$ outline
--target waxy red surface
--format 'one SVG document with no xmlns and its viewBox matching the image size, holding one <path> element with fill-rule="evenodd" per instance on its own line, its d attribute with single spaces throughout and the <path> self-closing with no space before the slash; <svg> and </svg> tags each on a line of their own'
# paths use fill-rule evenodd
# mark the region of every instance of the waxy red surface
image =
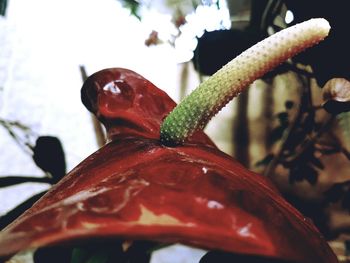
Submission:
<svg viewBox="0 0 350 263">
<path fill-rule="evenodd" d="M 69 173 L 29 210 L 0 234 L 0 256 L 9 255 L 24 249 L 101 237 L 116 237 L 130 239 L 154 240 L 164 242 L 178 242 L 208 249 L 216 249 L 245 254 L 253 254 L 299 262 L 337 262 L 336 258 L 324 239 L 312 224 L 284 200 L 271 184 L 263 177 L 249 171 L 232 158 L 218 150 L 205 134 L 199 131 L 185 145 L 174 147 L 165 147 L 159 143 L 159 128 L 163 119 L 176 104 L 167 95 L 141 76 L 129 70 L 123 69 L 106 69 L 91 76 L 85 83 L 82 90 L 83 101 L 87 108 L 96 114 L 107 129 L 110 142 L 86 159 Z"/>
</svg>

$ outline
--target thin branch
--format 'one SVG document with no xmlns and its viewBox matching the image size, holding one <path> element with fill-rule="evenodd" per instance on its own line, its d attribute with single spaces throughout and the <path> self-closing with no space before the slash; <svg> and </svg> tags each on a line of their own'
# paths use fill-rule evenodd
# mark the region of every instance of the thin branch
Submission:
<svg viewBox="0 0 350 263">
<path fill-rule="evenodd" d="M 95 115 L 91 114 L 91 118 L 93 123 L 93 127 L 95 132 L 97 145 L 100 147 L 102 147 L 106 142 L 106 135 L 104 130 L 102 126 L 98 120 Z M 86 81 L 88 77 L 85 67 L 82 65 L 80 65 L 80 70 L 83 82 L 85 82 Z"/>
<path fill-rule="evenodd" d="M 350 159 L 350 153 L 347 149 L 343 148 L 341 148 L 341 152 L 346 156 L 349 161 Z"/>
<path fill-rule="evenodd" d="M 29 142 L 28 138 L 32 136 L 33 137 L 37 137 L 37 136 L 30 128 L 30 127 L 24 125 L 16 121 L 10 121 L 3 119 L 0 118 L 0 125 L 4 127 L 7 131 L 9 134 L 24 152 L 30 155 L 33 155 L 33 150 L 34 146 Z M 19 129 L 24 133 L 24 137 L 28 140 L 22 140 L 24 139 L 19 136 L 18 136 L 13 128 L 14 127 Z"/>
<path fill-rule="evenodd" d="M 31 183 L 29 182 L 36 183 L 45 183 L 52 184 L 52 179 L 48 177 L 35 177 L 17 176 L 7 176 L 5 177 L 0 177 L 0 187 L 6 187 L 18 184 L 25 183 Z"/>
<path fill-rule="evenodd" d="M 284 63 L 284 66 L 286 66 L 286 68 L 298 74 L 304 75 L 304 76 L 309 78 L 313 78 L 315 77 L 314 73 L 304 69 L 299 68 L 295 63 Z"/>
</svg>

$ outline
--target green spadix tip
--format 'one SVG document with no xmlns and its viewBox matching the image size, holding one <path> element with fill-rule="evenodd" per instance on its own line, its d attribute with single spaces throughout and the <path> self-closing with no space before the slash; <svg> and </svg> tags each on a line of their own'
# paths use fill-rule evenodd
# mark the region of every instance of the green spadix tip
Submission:
<svg viewBox="0 0 350 263">
<path fill-rule="evenodd" d="M 254 81 L 286 60 L 321 41 L 328 35 L 330 28 L 328 21 L 322 18 L 315 18 L 285 29 L 261 41 L 235 58 L 201 84 L 188 96 L 169 114 L 161 125 L 160 138 L 162 144 L 170 146 L 181 144 L 196 131 L 204 128 L 210 119 L 226 105 L 229 101 L 240 93 Z"/>
</svg>

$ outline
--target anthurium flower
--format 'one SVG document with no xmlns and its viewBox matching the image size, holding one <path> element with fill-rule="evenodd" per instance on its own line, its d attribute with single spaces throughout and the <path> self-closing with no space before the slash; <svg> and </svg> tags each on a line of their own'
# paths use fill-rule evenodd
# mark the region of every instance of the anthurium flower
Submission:
<svg viewBox="0 0 350 263">
<path fill-rule="evenodd" d="M 118 238 L 124 240 L 149 240 L 164 243 L 180 243 L 212 250 L 218 250 L 246 255 L 254 255 L 293 262 L 337 262 L 335 255 L 313 224 L 282 198 L 278 191 L 266 178 L 248 170 L 231 157 L 220 151 L 202 131 L 196 128 L 190 131 L 188 138 L 181 137 L 177 145 L 167 146 L 160 141 L 162 121 L 176 105 L 164 92 L 155 87 L 152 83 L 133 71 L 120 68 L 113 68 L 99 71 L 88 78 L 82 89 L 82 100 L 85 106 L 96 115 L 106 128 L 109 139 L 108 143 L 83 161 L 70 172 L 30 209 L 3 231 L 0 235 L 0 256 L 8 256 L 25 249 L 78 242 L 88 242 L 93 239 L 110 238 Z M 166 142 L 172 141 L 171 133 L 174 125 L 170 120 L 170 126 L 166 126 Z M 265 69 L 270 68 L 264 64 Z"/>
<path fill-rule="evenodd" d="M 141 76 L 129 70 L 123 69 L 106 69 L 91 76 L 84 85 L 82 92 L 84 104 L 95 113 L 106 127 L 111 141 L 76 167 L 38 202 L 18 220 L 8 227 L 0 236 L 0 255 L 8 255 L 30 247 L 38 247 L 86 239 L 117 236 L 126 239 L 147 239 L 165 242 L 178 242 L 210 249 L 217 249 L 244 254 L 262 255 L 268 257 L 285 259 L 300 262 L 336 262 L 333 253 L 312 223 L 304 217 L 283 199 L 275 188 L 263 177 L 249 171 L 232 158 L 218 150 L 205 134 L 199 131 L 188 142 L 176 147 L 165 147 L 159 143 L 159 130 L 161 121 L 176 104 L 167 95 Z"/>
</svg>

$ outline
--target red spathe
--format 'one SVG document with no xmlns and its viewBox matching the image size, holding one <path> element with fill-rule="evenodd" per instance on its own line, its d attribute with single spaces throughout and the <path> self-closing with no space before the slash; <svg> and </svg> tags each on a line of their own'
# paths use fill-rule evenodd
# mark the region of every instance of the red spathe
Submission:
<svg viewBox="0 0 350 263">
<path fill-rule="evenodd" d="M 165 147 L 159 143 L 159 128 L 163 119 L 176 104 L 167 95 L 141 76 L 129 70 L 123 69 L 106 69 L 91 76 L 83 86 L 82 93 L 84 104 L 99 117 L 106 127 L 110 138 L 110 142 L 86 159 L 69 173 L 27 212 L 3 231 L 0 236 L 0 255 L 8 255 L 24 249 L 97 237 L 118 237 L 128 239 L 143 239 L 165 242 L 178 242 L 208 249 L 216 249 L 245 254 L 253 254 L 299 262 L 337 262 L 335 255 L 315 227 L 281 197 L 277 190 L 263 177 L 249 171 L 232 158 L 218 150 L 203 132 L 197 132 L 185 145 L 174 147 Z"/>
</svg>

